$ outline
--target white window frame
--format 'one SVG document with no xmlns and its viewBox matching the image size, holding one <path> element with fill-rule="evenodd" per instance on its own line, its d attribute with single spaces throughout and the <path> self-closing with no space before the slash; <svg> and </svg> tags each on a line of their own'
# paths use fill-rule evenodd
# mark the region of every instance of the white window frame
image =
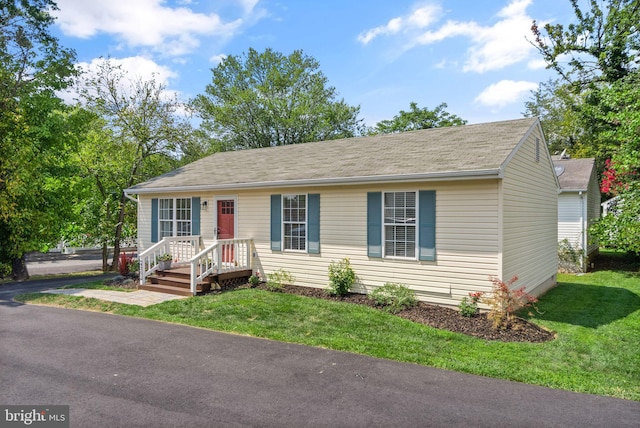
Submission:
<svg viewBox="0 0 640 428">
<path fill-rule="evenodd" d="M 283 251 L 306 253 L 308 249 L 308 193 L 292 193 L 290 194 L 283 194 L 281 198 L 281 204 L 282 210 L 281 214 L 282 224 L 282 234 L 281 239 Z M 298 217 L 298 221 L 286 220 L 285 210 L 287 209 L 285 206 L 285 201 L 290 197 L 299 197 L 303 195 L 305 199 L 304 210 L 305 214 L 304 217 L 304 221 L 301 221 Z M 304 236 L 304 248 L 287 248 L 287 235 L 286 233 L 287 225 L 303 225 L 305 233 Z M 292 243 L 295 236 L 291 235 Z M 303 239 L 298 236 L 297 239 Z M 301 207 L 297 207 L 299 210 Z"/>
<path fill-rule="evenodd" d="M 187 197 L 185 198 L 159 198 L 158 203 L 159 208 L 158 213 L 158 236 L 161 241 L 165 237 L 188 236 L 192 236 L 193 218 L 193 202 L 191 197 Z M 170 234 L 163 234 L 163 223 L 165 224 L 170 223 Z M 178 206 L 178 201 L 188 201 L 188 208 L 181 204 L 180 209 Z M 170 218 L 163 218 L 163 213 L 169 213 Z M 165 201 L 169 202 L 169 208 L 163 207 Z M 185 217 L 184 213 L 188 213 L 188 219 L 182 217 Z M 189 233 L 184 233 L 185 228 Z"/>
<path fill-rule="evenodd" d="M 419 216 L 418 210 L 419 204 L 419 191 L 415 190 L 391 190 L 382 192 L 382 252 L 383 258 L 407 260 L 417 260 L 418 256 L 419 232 L 418 222 Z M 407 194 L 412 192 L 415 196 L 415 201 L 413 223 L 406 223 L 387 222 L 386 207 L 386 196 L 389 194 L 397 194 L 402 193 Z M 412 227 L 414 231 L 414 237 L 413 256 L 408 256 L 396 255 L 397 253 L 391 255 L 387 255 L 387 227 L 396 227 L 401 226 Z M 404 209 L 406 212 L 406 198 Z M 408 242 L 406 239 L 404 242 Z"/>
</svg>

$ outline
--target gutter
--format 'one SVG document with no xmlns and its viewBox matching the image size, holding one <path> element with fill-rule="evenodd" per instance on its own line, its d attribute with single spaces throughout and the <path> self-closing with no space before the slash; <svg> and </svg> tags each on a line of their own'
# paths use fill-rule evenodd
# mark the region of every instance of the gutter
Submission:
<svg viewBox="0 0 640 428">
<path fill-rule="evenodd" d="M 126 189 L 124 192 L 124 196 L 128 199 L 138 204 L 140 203 L 140 200 L 131 196 L 128 192 L 129 189 Z"/>
<path fill-rule="evenodd" d="M 379 176 L 346 177 L 274 181 L 246 183 L 238 183 L 183 186 L 157 187 L 153 188 L 145 187 L 125 189 L 125 196 L 129 193 L 140 194 L 205 191 L 239 189 L 237 190 L 252 189 L 323 186 L 391 183 L 425 181 L 460 180 L 494 179 L 502 178 L 501 168 L 495 169 L 421 174 L 414 174 Z M 137 202 L 137 199 L 129 198 Z"/>
</svg>

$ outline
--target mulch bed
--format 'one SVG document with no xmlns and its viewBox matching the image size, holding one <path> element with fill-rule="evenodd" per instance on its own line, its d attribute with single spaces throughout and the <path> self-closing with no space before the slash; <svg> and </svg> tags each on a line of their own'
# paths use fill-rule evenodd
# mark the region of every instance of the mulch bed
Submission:
<svg viewBox="0 0 640 428">
<path fill-rule="evenodd" d="M 419 302 L 417 306 L 402 311 L 395 315 L 409 320 L 436 328 L 464 334 L 487 340 L 494 340 L 506 342 L 527 342 L 536 343 L 549 341 L 555 339 L 555 334 L 522 318 L 517 318 L 505 329 L 493 329 L 491 320 L 484 313 L 471 317 L 461 316 L 458 311 L 450 308 Z M 283 288 L 282 292 L 303 296 L 350 303 L 364 305 L 379 309 L 372 300 L 363 294 L 351 293 L 343 297 L 332 296 L 323 289 L 288 285 Z M 261 284 L 257 288 L 266 290 L 265 284 Z"/>
</svg>

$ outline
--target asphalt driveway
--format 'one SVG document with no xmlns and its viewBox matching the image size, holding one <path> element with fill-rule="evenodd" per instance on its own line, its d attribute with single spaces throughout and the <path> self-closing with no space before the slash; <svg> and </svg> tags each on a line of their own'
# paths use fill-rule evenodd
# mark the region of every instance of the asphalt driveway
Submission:
<svg viewBox="0 0 640 428">
<path fill-rule="evenodd" d="M 70 404 L 72 427 L 163 427 L 262 426 L 269 427 L 310 426 L 327 427 L 413 426 L 566 427 L 636 427 L 640 418 L 640 403 L 550 389 L 315 348 L 221 333 L 164 323 L 104 314 L 18 304 L 10 301 L 11 294 L 23 285 L 0 287 L 0 404 Z M 52 286 L 44 283 L 25 287 L 32 290 Z"/>
</svg>

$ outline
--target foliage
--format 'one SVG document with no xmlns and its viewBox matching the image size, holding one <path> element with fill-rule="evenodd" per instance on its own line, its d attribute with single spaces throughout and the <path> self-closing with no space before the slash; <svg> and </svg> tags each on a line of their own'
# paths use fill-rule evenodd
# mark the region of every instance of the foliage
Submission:
<svg viewBox="0 0 640 428">
<path fill-rule="evenodd" d="M 328 292 L 334 295 L 343 296 L 347 294 L 356 281 L 356 276 L 355 272 L 351 266 L 349 258 L 345 258 L 340 261 L 330 263 L 328 269 L 329 283 Z"/>
<path fill-rule="evenodd" d="M 53 23 L 51 12 L 57 9 L 52 0 L 24 0 L 20 1 L 2 1 L 0 11 L 0 240 L 0 269 L 6 271 L 10 266 L 14 279 L 28 278 L 23 256 L 26 251 L 43 250 L 54 241 L 59 224 L 66 222 L 71 211 L 69 207 L 70 182 L 64 178 L 71 174 L 67 153 L 74 148 L 63 137 L 67 124 L 64 103 L 54 94 L 68 85 L 74 72 L 75 53 L 60 46 L 57 39 L 50 34 L 50 27 Z"/>
<path fill-rule="evenodd" d="M 491 277 L 492 287 L 492 293 L 486 294 L 482 297 L 482 302 L 487 304 L 489 307 L 488 319 L 492 320 L 494 329 L 505 329 L 509 327 L 517 311 L 530 306 L 537 302 L 537 298 L 527 293 L 524 286 L 516 289 L 510 287 L 518 280 L 516 275 L 510 280 L 505 282 L 496 277 Z"/>
<path fill-rule="evenodd" d="M 270 49 L 260 53 L 250 48 L 248 52 L 239 57 L 231 55 L 213 69 L 212 83 L 206 86 L 205 94 L 198 95 L 192 102 L 192 106 L 203 120 L 202 130 L 218 140 L 218 150 L 231 150 L 285 145 L 355 136 L 360 133 L 359 107 L 352 107 L 339 99 L 335 87 L 328 86 L 328 80 L 319 69 L 319 63 L 298 49 L 288 56 Z"/>
<path fill-rule="evenodd" d="M 121 242 L 127 227 L 134 228 L 136 220 L 135 211 L 137 207 L 126 198 L 124 190 L 137 183 L 173 169 L 178 164 L 176 156 L 180 149 L 176 142 L 189 140 L 191 131 L 189 123 L 179 115 L 182 108 L 181 102 L 174 96 L 168 95 L 163 84 L 154 79 L 144 80 L 137 78 L 131 79 L 121 67 L 106 59 L 99 63 L 96 72 L 83 74 L 78 83 L 82 108 L 77 109 L 77 114 L 85 117 L 82 143 L 77 155 L 79 164 L 82 168 L 85 181 L 92 191 L 82 203 L 84 228 L 99 239 L 105 252 L 108 245 L 114 247 L 114 270 L 117 266 Z"/>
<path fill-rule="evenodd" d="M 119 259 L 118 268 L 120 275 L 127 275 L 129 272 L 130 265 L 133 259 L 133 255 L 128 255 L 124 252 L 119 255 Z"/>
<path fill-rule="evenodd" d="M 285 285 L 295 283 L 295 278 L 291 274 L 291 273 L 283 269 L 279 269 L 278 271 L 271 273 L 267 274 L 267 279 L 266 286 L 269 291 L 277 292 L 282 290 Z"/>
<path fill-rule="evenodd" d="M 248 282 L 254 287 L 258 285 L 261 281 L 259 272 L 255 272 L 257 273 L 251 275 L 249 278 Z"/>
<path fill-rule="evenodd" d="M 595 81 L 615 82 L 637 68 L 636 56 L 640 48 L 640 29 L 637 24 L 640 20 L 640 11 L 636 0 L 607 0 L 601 3 L 592 0 L 588 3 L 591 9 L 585 12 L 580 7 L 577 0 L 571 0 L 577 22 L 565 26 L 561 24 L 545 24 L 543 31 L 534 20 L 532 29 L 535 39 L 534 44 L 550 68 L 556 71 L 565 82 L 584 87 Z"/>
<path fill-rule="evenodd" d="M 383 306 L 386 311 L 395 314 L 405 309 L 415 306 L 418 302 L 413 291 L 404 285 L 395 283 L 385 283 L 384 285 L 373 290 L 368 296 L 371 299 L 379 306 Z"/>
<path fill-rule="evenodd" d="M 460 314 L 465 317 L 474 317 L 478 312 L 478 303 L 482 297 L 484 293 L 480 292 L 469 293 L 468 297 L 464 296 L 458 306 Z"/>
<path fill-rule="evenodd" d="M 157 255 L 157 260 L 160 261 L 172 261 L 172 255 L 169 253 L 165 253 L 158 256 Z"/>
<path fill-rule="evenodd" d="M 128 264 L 128 272 L 133 273 L 135 273 L 139 272 L 140 268 L 140 263 L 139 259 L 131 259 Z"/>
<path fill-rule="evenodd" d="M 572 273 L 581 272 L 583 269 L 583 265 L 585 262 L 585 251 L 577 245 L 572 245 L 567 238 L 558 243 L 558 253 L 559 271 L 565 273 Z"/>
<path fill-rule="evenodd" d="M 432 110 L 425 107 L 419 109 L 416 102 L 411 102 L 409 111 L 400 110 L 399 114 L 390 120 L 384 120 L 377 123 L 375 127 L 369 129 L 368 135 L 396 133 L 422 129 L 465 125 L 467 121 L 457 116 L 446 111 L 447 103 L 441 103 Z"/>
</svg>

